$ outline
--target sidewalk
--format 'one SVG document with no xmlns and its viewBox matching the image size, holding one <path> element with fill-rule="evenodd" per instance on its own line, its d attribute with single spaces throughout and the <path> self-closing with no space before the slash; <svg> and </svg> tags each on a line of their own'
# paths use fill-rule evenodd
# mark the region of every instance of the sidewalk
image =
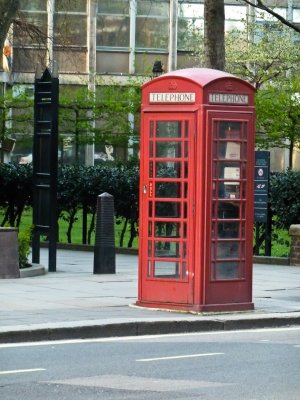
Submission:
<svg viewBox="0 0 300 400">
<path fill-rule="evenodd" d="M 161 311 L 134 307 L 137 296 L 137 256 L 117 254 L 117 273 L 112 275 L 93 275 L 93 252 L 58 250 L 57 261 L 57 272 L 35 277 L 16 279 L 0 279 L 0 342 L 9 342 L 77 338 L 187 332 L 209 330 L 240 329 L 300 324 L 300 267 L 254 264 L 253 300 L 255 305 L 255 311 L 241 312 L 193 314 L 188 313 Z M 48 250 L 41 249 L 41 264 L 48 268 Z"/>
</svg>

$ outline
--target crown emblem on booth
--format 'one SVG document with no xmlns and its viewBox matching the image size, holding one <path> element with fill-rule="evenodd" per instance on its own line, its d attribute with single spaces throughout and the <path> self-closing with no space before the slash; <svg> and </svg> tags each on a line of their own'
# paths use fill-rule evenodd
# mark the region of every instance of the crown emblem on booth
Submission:
<svg viewBox="0 0 300 400">
<path fill-rule="evenodd" d="M 172 80 L 174 81 L 170 81 L 168 87 L 169 90 L 176 90 L 178 86 L 176 81 Z"/>
<path fill-rule="evenodd" d="M 232 82 L 228 81 L 229 82 L 225 82 L 225 90 L 228 91 L 233 91 L 233 86 Z"/>
</svg>

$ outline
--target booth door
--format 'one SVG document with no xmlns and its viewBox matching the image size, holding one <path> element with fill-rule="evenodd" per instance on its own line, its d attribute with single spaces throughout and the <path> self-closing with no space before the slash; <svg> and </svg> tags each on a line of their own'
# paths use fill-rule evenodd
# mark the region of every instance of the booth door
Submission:
<svg viewBox="0 0 300 400">
<path fill-rule="evenodd" d="M 210 224 L 211 240 L 208 249 L 209 253 L 206 295 L 207 304 L 242 303 L 251 302 L 252 276 L 253 219 L 253 161 L 254 151 L 253 118 L 252 114 L 242 114 L 234 113 L 232 118 L 229 113 L 223 113 L 211 112 L 208 127 L 211 140 L 211 151 L 212 157 L 211 164 L 211 217 Z"/>
<path fill-rule="evenodd" d="M 142 301 L 172 303 L 189 304 L 193 302 L 193 291 L 192 287 L 193 271 L 193 265 L 191 254 L 193 247 L 193 199 L 194 149 L 195 119 L 193 113 L 164 113 L 156 114 L 145 114 L 143 124 L 141 154 L 141 183 L 140 226 L 141 230 L 139 236 L 141 285 L 140 292 Z"/>
</svg>

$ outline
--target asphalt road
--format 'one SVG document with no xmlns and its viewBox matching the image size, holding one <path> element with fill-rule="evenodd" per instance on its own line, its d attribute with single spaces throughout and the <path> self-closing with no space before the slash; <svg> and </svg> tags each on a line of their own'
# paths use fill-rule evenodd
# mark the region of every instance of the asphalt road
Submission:
<svg viewBox="0 0 300 400">
<path fill-rule="evenodd" d="M 300 326 L 290 328 L 202 333 L 85 340 L 7 344 L 0 344 L 0 400 L 82 400 L 104 399 L 109 400 L 167 400 L 171 399 L 202 400 L 300 400 Z"/>
</svg>

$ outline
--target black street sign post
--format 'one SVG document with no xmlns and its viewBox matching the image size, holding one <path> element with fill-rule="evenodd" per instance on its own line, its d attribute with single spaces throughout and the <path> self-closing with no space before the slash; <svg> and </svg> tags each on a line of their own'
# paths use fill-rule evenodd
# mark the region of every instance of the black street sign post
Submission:
<svg viewBox="0 0 300 400">
<path fill-rule="evenodd" d="M 255 151 L 255 161 L 254 184 L 254 222 L 267 222 L 268 216 L 268 194 L 269 186 L 270 164 L 270 153 L 267 151 Z"/>
<path fill-rule="evenodd" d="M 32 248 L 32 259 L 33 263 L 39 263 L 40 259 L 40 234 L 47 235 L 49 242 L 49 264 L 48 268 L 49 272 L 56 272 L 56 256 L 58 231 L 57 220 L 57 188 L 58 154 L 58 106 L 59 84 L 58 78 L 52 76 L 50 71 L 47 67 L 40 79 L 38 76 L 35 80 L 34 111 L 34 130 L 33 153 L 33 220 L 34 230 Z"/>
<path fill-rule="evenodd" d="M 264 236 L 265 242 L 265 255 L 270 257 L 271 253 L 271 216 L 269 202 L 269 190 L 270 168 L 270 151 L 256 151 L 255 154 L 254 189 L 254 221 L 256 224 L 256 246 L 260 242 L 259 233 L 259 223 L 265 224 L 265 232 Z"/>
</svg>

